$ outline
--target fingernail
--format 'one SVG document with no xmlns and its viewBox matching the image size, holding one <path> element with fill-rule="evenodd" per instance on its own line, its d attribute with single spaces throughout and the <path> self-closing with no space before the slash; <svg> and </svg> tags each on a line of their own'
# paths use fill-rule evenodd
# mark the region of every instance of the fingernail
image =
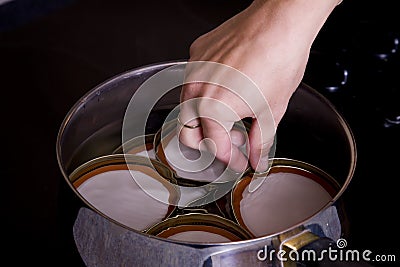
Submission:
<svg viewBox="0 0 400 267">
<path fill-rule="evenodd" d="M 252 179 L 248 187 L 248 191 L 251 193 L 255 192 L 261 185 L 265 180 L 267 175 L 263 176 L 256 177 L 256 175 L 253 175 Z"/>
<path fill-rule="evenodd" d="M 249 192 L 251 193 L 255 191 L 259 188 L 266 178 L 272 164 L 269 160 L 268 153 L 266 153 L 261 157 L 256 168 L 251 181 L 248 188 Z"/>
</svg>

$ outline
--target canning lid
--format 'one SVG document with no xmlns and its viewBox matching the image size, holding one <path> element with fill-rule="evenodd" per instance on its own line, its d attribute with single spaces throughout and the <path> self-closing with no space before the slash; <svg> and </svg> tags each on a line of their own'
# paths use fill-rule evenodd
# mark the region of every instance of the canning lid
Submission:
<svg viewBox="0 0 400 267">
<path fill-rule="evenodd" d="M 174 172 L 179 184 L 186 186 L 199 186 L 210 183 L 217 183 L 234 182 L 244 174 L 248 169 L 240 173 L 228 168 L 224 163 L 215 158 L 211 152 L 197 150 L 184 145 L 178 140 L 177 129 L 177 119 L 172 119 L 164 124 L 156 133 L 154 139 L 155 158 L 169 167 Z M 233 130 L 241 132 L 244 140 L 243 144 L 239 148 L 244 155 L 247 155 L 247 146 L 248 142 L 247 137 L 248 123 L 244 122 L 234 123 Z M 188 163 L 191 169 L 186 171 L 185 167 L 181 168 L 182 159 Z M 199 160 L 200 156 L 204 156 L 205 161 Z M 204 162 L 209 160 L 209 165 L 205 164 Z"/>
<path fill-rule="evenodd" d="M 249 173 L 238 181 L 231 193 L 231 204 L 233 213 L 238 223 L 239 224 L 257 237 L 265 236 L 275 234 L 288 229 L 301 223 L 310 218 L 331 203 L 338 192 L 340 188 L 339 184 L 329 175 L 320 169 L 307 163 L 295 160 L 287 159 L 272 159 L 273 161 L 271 168 L 266 178 L 254 192 L 250 192 L 248 188 L 253 176 Z"/>
<path fill-rule="evenodd" d="M 213 214 L 189 213 L 190 214 L 178 215 L 179 216 L 169 218 L 161 222 L 156 224 L 146 231 L 147 234 L 153 235 L 159 237 L 178 241 L 194 243 L 222 243 L 246 240 L 253 238 L 253 236 L 239 225 L 227 219 Z"/>
<path fill-rule="evenodd" d="M 135 137 L 127 141 L 115 149 L 112 153 L 113 154 L 129 154 L 146 157 L 153 159 L 156 159 L 154 151 L 154 138 L 155 134 L 147 134 L 147 135 Z"/>
<path fill-rule="evenodd" d="M 176 209 L 174 204 L 179 201 L 179 193 L 174 186 L 176 182 L 171 171 L 163 164 L 153 160 L 148 161 L 148 159 L 138 156 L 126 154 L 115 154 L 96 158 L 85 163 L 73 171 L 69 177 L 74 190 L 83 201 L 90 207 L 99 213 L 115 222 L 132 229 L 140 231 L 144 231 L 152 225 L 165 219 Z M 146 191 L 138 185 L 146 185 Z M 156 191 L 158 199 L 153 196 Z"/>
</svg>

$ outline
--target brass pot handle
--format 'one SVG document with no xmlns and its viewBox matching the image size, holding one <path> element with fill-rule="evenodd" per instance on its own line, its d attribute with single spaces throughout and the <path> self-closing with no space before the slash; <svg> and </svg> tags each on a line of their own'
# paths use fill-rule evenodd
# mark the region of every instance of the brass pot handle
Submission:
<svg viewBox="0 0 400 267">
<path fill-rule="evenodd" d="M 301 228 L 297 228 L 293 230 L 285 233 L 284 233 L 279 236 L 280 246 L 279 244 L 280 251 L 285 251 L 285 255 L 289 255 L 291 251 L 298 251 L 309 244 L 319 239 L 320 237 L 311 232 L 309 229 Z M 296 267 L 297 263 L 289 258 L 285 257 L 285 260 L 281 260 L 281 266 L 286 267 Z"/>
<path fill-rule="evenodd" d="M 301 228 L 297 228 L 297 229 L 290 231 L 279 236 L 280 245 L 279 246 L 280 250 L 285 251 L 285 255 L 290 255 L 283 260 L 279 259 L 282 267 L 296 267 L 298 262 L 301 262 L 301 266 L 308 266 L 309 263 L 313 266 L 352 267 L 372 267 L 372 265 L 366 261 L 361 260 L 357 261 L 350 261 L 332 260 L 327 257 L 320 257 L 319 254 L 323 255 L 322 254 L 324 250 L 331 248 L 335 250 L 339 249 L 335 241 L 330 238 L 326 237 L 321 237 L 313 233 L 309 229 Z M 311 250 L 315 252 L 318 258 L 318 262 L 313 262 L 310 260 L 301 259 L 297 262 L 292 259 L 294 258 L 290 256 L 291 251 L 296 251 L 300 253 L 305 250 Z"/>
</svg>

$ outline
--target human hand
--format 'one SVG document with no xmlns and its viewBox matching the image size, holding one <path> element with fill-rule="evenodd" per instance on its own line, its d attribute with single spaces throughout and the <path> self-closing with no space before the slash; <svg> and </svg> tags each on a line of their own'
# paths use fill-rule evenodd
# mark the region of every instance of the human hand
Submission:
<svg viewBox="0 0 400 267">
<path fill-rule="evenodd" d="M 268 153 L 273 144 L 275 131 L 287 108 L 291 96 L 301 82 L 306 66 L 311 46 L 317 34 L 327 18 L 337 4 L 337 0 L 298 0 L 292 1 L 271 0 L 267 1 L 254 1 L 249 7 L 211 31 L 199 37 L 191 45 L 189 62 L 200 62 L 189 67 L 187 83 L 181 91 L 181 104 L 180 121 L 186 125 L 201 125 L 195 128 L 181 127 L 179 138 L 182 143 L 193 148 L 211 150 L 218 159 L 239 171 L 244 170 L 249 162 L 254 171 L 263 172 L 269 168 Z M 231 130 L 234 122 L 244 118 L 251 118 L 252 123 L 248 136 L 248 159 L 235 144 L 237 138 L 243 138 L 236 132 Z M 238 80 L 244 80 L 240 76 L 247 77 L 250 82 L 242 87 L 234 89 L 212 83 L 203 83 L 204 79 L 198 79 L 199 75 L 207 78 L 204 80 L 215 80 L 229 83 Z M 232 68 L 237 71 L 237 76 L 233 77 L 220 70 L 201 63 L 216 62 Z"/>
</svg>

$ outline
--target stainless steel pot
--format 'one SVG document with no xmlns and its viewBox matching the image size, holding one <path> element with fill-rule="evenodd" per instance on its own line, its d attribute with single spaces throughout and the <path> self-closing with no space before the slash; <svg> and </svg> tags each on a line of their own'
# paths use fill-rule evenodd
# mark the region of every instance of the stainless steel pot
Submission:
<svg viewBox="0 0 400 267">
<path fill-rule="evenodd" d="M 310 164 L 322 170 L 334 178 L 339 188 L 331 201 L 303 220 L 283 230 L 265 236 L 238 241 L 217 243 L 176 241 L 151 235 L 130 228 L 118 222 L 111 220 L 95 209 L 81 196 L 71 181 L 70 176 L 78 167 L 93 159 L 111 154 L 120 148 L 123 142 L 122 131 L 125 112 L 133 95 L 146 80 L 162 70 L 175 75 L 186 62 L 177 61 L 149 65 L 125 72 L 108 80 L 89 91 L 71 109 L 63 121 L 59 131 L 56 147 L 58 161 L 60 169 L 70 187 L 82 200 L 82 207 L 77 216 L 74 227 L 74 236 L 78 250 L 87 266 L 236 266 L 277 266 L 294 264 L 290 261 L 282 261 L 275 255 L 271 258 L 264 257 L 266 251 L 282 249 L 288 251 L 299 250 L 320 240 L 328 239 L 332 241 L 347 235 L 345 209 L 340 197 L 346 189 L 352 178 L 356 164 L 356 147 L 354 138 L 348 124 L 326 98 L 305 84 L 301 84 L 291 99 L 287 111 L 278 128 L 277 134 L 276 157 L 292 159 Z M 147 120 L 146 133 L 154 134 L 162 125 L 169 112 L 179 103 L 180 88 L 177 87 L 167 93 L 156 103 Z M 127 136 L 128 140 L 136 136 Z M 138 112 L 142 108 L 137 106 Z"/>
</svg>

